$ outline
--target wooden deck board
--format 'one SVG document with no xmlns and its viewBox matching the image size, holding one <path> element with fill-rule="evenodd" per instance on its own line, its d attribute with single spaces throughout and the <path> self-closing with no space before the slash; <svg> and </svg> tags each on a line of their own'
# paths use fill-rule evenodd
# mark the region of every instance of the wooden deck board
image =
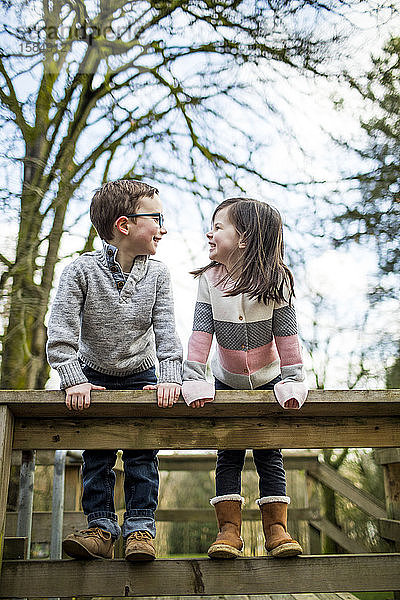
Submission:
<svg viewBox="0 0 400 600">
<path fill-rule="evenodd" d="M 270 416 L 288 414 L 295 416 L 300 414 L 306 417 L 323 416 L 345 416 L 358 417 L 400 415 L 400 390 L 310 390 L 307 401 L 300 411 L 284 411 L 276 401 L 272 391 L 265 390 L 243 391 L 237 390 L 217 391 L 215 401 L 206 405 L 200 410 L 194 411 L 181 400 L 172 409 L 162 409 L 156 405 L 154 391 L 93 391 L 91 407 L 81 413 L 71 412 L 66 409 L 63 391 L 41 390 L 0 390 L 0 404 L 7 404 L 16 417 L 59 417 L 79 414 L 94 417 L 158 417 L 162 415 L 170 418 L 190 416 L 195 419 L 206 417 L 221 417 L 225 418 Z"/>
<path fill-rule="evenodd" d="M 331 593 L 329 594 L 272 594 L 232 595 L 222 595 L 206 596 L 202 595 L 180 596 L 136 596 L 134 600 L 217 600 L 359 600 L 355 596 L 349 593 L 345 595 L 339 594 Z M 99 600 L 96 598 L 91 598 L 91 600 Z"/>
<path fill-rule="evenodd" d="M 158 560 L 152 563 L 129 563 L 123 560 L 76 561 L 72 560 L 50 561 L 4 561 L 0 582 L 0 598 L 43 597 L 104 596 L 187 595 L 212 595 L 291 594 L 328 592 L 387 591 L 400 588 L 400 554 L 387 554 L 314 556 L 304 556 L 293 559 L 272 559 L 264 558 L 242 559 L 221 562 L 207 559 L 179 560 Z"/>
<path fill-rule="evenodd" d="M 204 418 L 200 420 L 189 418 L 171 418 L 167 417 L 153 418 L 88 418 L 71 415 L 67 418 L 15 419 L 14 442 L 13 449 L 98 449 L 100 439 L 102 449 L 134 449 L 139 447 L 143 449 L 205 449 L 213 448 L 224 449 L 241 449 L 247 439 L 252 448 L 297 448 L 318 447 L 323 448 L 346 447 L 351 438 L 351 447 L 384 447 L 400 445 L 400 417 L 314 417 L 310 418 L 285 416 L 250 418 Z"/>
<path fill-rule="evenodd" d="M 150 391 L 94 391 L 91 407 L 84 411 L 69 411 L 65 408 L 63 391 L 0 391 L 0 405 L 8 408 L 15 418 L 13 449 L 98 449 L 100 439 L 102 448 L 182 449 L 243 448 L 243 440 L 250 440 L 252 448 L 321 448 L 346 447 L 351 439 L 351 447 L 367 447 L 384 448 L 400 446 L 400 390 L 311 390 L 309 399 L 300 411 L 285 411 L 276 402 L 271 391 L 219 391 L 215 401 L 195 412 L 181 402 L 170 409 L 159 408 L 154 401 L 154 393 Z"/>
</svg>

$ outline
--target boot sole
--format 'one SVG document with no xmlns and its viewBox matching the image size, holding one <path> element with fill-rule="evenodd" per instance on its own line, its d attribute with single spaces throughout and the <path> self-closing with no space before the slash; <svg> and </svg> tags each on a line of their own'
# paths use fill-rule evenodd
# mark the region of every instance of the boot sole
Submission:
<svg viewBox="0 0 400 600">
<path fill-rule="evenodd" d="M 87 548 L 75 541 L 71 540 L 65 540 L 62 544 L 62 548 L 65 553 L 69 556 L 73 558 L 80 559 L 100 559 L 111 560 L 114 556 L 106 557 L 101 555 L 97 555 L 90 552 Z"/>
<path fill-rule="evenodd" d="M 231 546 L 224 544 L 214 544 L 208 551 L 208 556 L 213 559 L 234 559 L 238 557 L 242 556 L 242 551 L 235 548 Z"/>
<path fill-rule="evenodd" d="M 156 557 L 157 556 L 149 554 L 142 552 L 133 552 L 128 555 L 125 556 L 125 559 L 130 562 L 141 561 L 141 562 L 145 562 L 154 561 Z"/>
<path fill-rule="evenodd" d="M 276 558 L 282 558 L 300 555 L 303 551 L 301 546 L 296 542 L 289 542 L 280 545 L 273 549 L 267 552 L 269 556 Z"/>
</svg>

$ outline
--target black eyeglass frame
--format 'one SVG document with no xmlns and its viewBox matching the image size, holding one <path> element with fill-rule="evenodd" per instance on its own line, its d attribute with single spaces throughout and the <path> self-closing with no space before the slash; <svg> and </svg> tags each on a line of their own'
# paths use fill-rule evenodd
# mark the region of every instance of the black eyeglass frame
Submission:
<svg viewBox="0 0 400 600">
<path fill-rule="evenodd" d="M 164 217 L 162 213 L 144 213 L 126 214 L 125 216 L 128 218 L 132 218 L 144 216 L 153 217 L 157 217 L 158 219 L 159 227 L 162 228 L 164 224 Z"/>
</svg>

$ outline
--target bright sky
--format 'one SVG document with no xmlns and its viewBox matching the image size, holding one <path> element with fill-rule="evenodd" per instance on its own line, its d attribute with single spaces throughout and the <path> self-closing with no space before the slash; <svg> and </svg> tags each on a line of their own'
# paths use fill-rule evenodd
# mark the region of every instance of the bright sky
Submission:
<svg viewBox="0 0 400 600">
<path fill-rule="evenodd" d="M 370 250 L 363 248 L 335 251 L 327 248 L 327 243 L 322 243 L 318 252 L 310 250 L 311 240 L 307 240 L 307 224 L 300 224 L 300 231 L 293 231 L 296 214 L 309 203 L 304 194 L 289 195 L 278 189 L 248 180 L 247 195 L 267 200 L 279 209 L 290 228 L 286 230 L 287 245 L 301 248 L 308 255 L 305 273 L 295 271 L 299 327 L 303 338 L 312 338 L 313 298 L 317 291 L 324 296 L 326 307 L 319 319 L 319 336 L 322 340 L 320 351 L 314 359 L 314 366 L 321 370 L 328 358 L 326 387 L 347 387 L 347 365 L 362 345 L 372 344 L 393 318 L 395 307 L 390 303 L 376 311 L 376 317 L 363 324 L 363 316 L 368 307 L 365 296 L 371 284 L 371 276 L 375 266 L 374 257 Z M 295 141 L 275 134 L 268 155 L 259 159 L 269 161 L 269 172 L 275 179 L 288 181 L 307 180 L 310 176 L 335 180 L 342 171 L 344 154 L 331 144 L 323 128 L 338 135 L 358 135 L 357 113 L 358 99 L 329 82 L 316 84 L 312 81 L 290 80 L 278 91 L 290 100 L 286 107 L 286 117 L 295 135 Z M 157 183 L 165 206 L 166 224 L 169 232 L 160 245 L 157 257 L 168 265 L 173 280 L 178 330 L 185 348 L 190 334 L 197 284 L 188 273 L 193 268 L 206 264 L 208 257 L 203 225 L 187 198 L 179 198 L 174 190 L 161 183 Z M 366 66 L 370 50 L 378 50 L 393 24 L 377 29 L 373 20 L 364 20 L 364 31 L 350 41 L 354 48 L 353 59 L 360 67 Z M 86 217 L 63 238 L 62 255 L 69 254 L 80 247 L 89 222 Z M 8 235 L 0 238 L 0 251 L 11 258 L 17 232 L 16 224 L 7 221 Z M 339 97 L 343 92 L 348 105 L 345 111 L 335 112 L 332 107 L 332 96 Z M 372 387 L 383 386 L 382 370 L 381 377 L 367 384 Z M 53 373 L 48 387 L 57 387 L 57 377 Z M 375 356 L 371 356 L 371 368 L 381 367 Z M 311 369 L 312 359 L 305 353 L 306 365 Z M 265 122 L 265 135 L 270 135 L 270 125 Z M 331 344 L 325 352 L 324 343 L 328 338 Z M 313 378 L 310 373 L 309 382 L 313 387 Z M 204 210 L 211 214 L 211 205 Z M 59 264 L 58 275 L 64 263 Z M 299 147 L 306 149 L 305 155 Z M 393 335 L 400 335 L 398 330 Z"/>
</svg>

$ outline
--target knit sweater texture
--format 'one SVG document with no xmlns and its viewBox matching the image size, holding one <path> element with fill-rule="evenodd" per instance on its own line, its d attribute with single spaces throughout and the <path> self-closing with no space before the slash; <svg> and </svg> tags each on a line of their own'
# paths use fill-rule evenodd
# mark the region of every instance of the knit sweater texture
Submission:
<svg viewBox="0 0 400 600">
<path fill-rule="evenodd" d="M 211 361 L 211 371 L 216 378 L 234 389 L 254 390 L 281 375 L 284 384 L 291 382 L 296 390 L 297 383 L 305 379 L 294 306 L 285 301 L 279 303 L 272 301 L 265 303 L 251 297 L 247 294 L 232 296 L 225 295 L 233 282 L 224 285 L 219 283 L 226 273 L 225 267 L 218 266 L 209 269 L 200 276 L 197 301 L 194 316 L 193 331 L 189 341 L 188 356 L 183 369 L 183 395 L 188 404 L 198 399 L 212 399 L 214 395 L 214 386 L 206 380 L 206 366 L 214 335 L 216 340 L 216 349 Z M 303 398 L 299 402 L 300 406 L 308 393 L 305 384 L 301 382 L 300 387 Z"/>
<path fill-rule="evenodd" d="M 181 382 L 182 348 L 176 332 L 170 276 L 167 267 L 162 263 L 147 256 L 137 256 L 130 272 L 126 277 L 116 259 L 117 248 L 103 241 L 103 250 L 83 254 L 63 270 L 51 311 L 48 327 L 47 355 L 49 363 L 59 373 L 62 389 L 88 381 L 82 370 L 80 361 L 101 373 L 118 376 L 123 376 L 139 372 L 154 366 L 157 357 L 159 364 L 158 382 Z"/>
</svg>

